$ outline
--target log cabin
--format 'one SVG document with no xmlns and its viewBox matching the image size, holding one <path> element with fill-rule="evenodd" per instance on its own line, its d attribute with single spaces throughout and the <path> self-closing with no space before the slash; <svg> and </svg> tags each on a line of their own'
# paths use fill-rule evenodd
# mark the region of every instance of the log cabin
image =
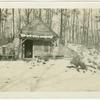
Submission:
<svg viewBox="0 0 100 100">
<path fill-rule="evenodd" d="M 19 35 L 19 41 L 20 39 L 19 45 L 20 43 L 19 49 L 20 47 L 19 53 L 20 51 L 19 55 L 19 58 L 23 58 L 21 59 L 26 58 L 40 57 L 47 56 L 51 56 L 52 54 L 53 47 L 57 44 L 57 39 L 58 35 L 52 30 L 44 23 L 40 20 L 34 20 L 33 23 L 27 25 L 23 27 L 22 28 L 22 29 Z"/>
</svg>

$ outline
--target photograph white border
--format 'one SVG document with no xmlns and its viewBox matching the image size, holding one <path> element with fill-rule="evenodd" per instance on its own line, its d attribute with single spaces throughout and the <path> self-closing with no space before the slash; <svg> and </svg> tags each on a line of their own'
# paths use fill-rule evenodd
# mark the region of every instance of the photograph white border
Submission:
<svg viewBox="0 0 100 100">
<path fill-rule="evenodd" d="M 1 92 L 0 95 L 0 100 L 2 98 L 9 99 L 16 98 L 17 99 L 21 98 L 24 99 L 28 99 L 29 97 L 29 99 L 33 98 L 40 99 L 44 98 L 47 99 L 49 98 L 50 99 L 54 98 L 59 99 L 69 98 L 72 99 L 76 98 L 80 98 L 84 99 L 88 98 L 92 99 L 90 98 L 95 99 L 93 98 L 97 99 L 100 98 L 100 92 Z"/>
<path fill-rule="evenodd" d="M 100 8 L 100 2 L 0 2 L 0 8 Z"/>
</svg>

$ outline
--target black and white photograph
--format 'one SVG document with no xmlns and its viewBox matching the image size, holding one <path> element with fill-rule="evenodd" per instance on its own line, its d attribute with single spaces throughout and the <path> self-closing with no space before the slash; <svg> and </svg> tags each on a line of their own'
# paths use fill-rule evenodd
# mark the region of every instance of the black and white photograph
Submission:
<svg viewBox="0 0 100 100">
<path fill-rule="evenodd" d="M 89 92 L 96 92 L 100 91 L 100 8 L 73 8 L 67 8 L 67 5 L 66 8 L 9 8 L 0 8 L 0 92 L 82 92 L 80 91 Z"/>
</svg>

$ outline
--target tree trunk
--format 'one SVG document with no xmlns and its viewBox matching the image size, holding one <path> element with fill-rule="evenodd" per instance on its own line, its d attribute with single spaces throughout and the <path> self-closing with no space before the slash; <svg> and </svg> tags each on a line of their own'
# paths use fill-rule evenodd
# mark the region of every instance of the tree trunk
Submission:
<svg viewBox="0 0 100 100">
<path fill-rule="evenodd" d="M 14 22 L 15 24 L 14 15 L 14 9 L 12 9 L 12 37 L 14 40 L 15 34 L 15 29 L 14 31 L 15 27 Z"/>
<path fill-rule="evenodd" d="M 60 44 L 63 44 L 63 28 L 62 30 L 63 26 L 63 9 L 61 9 L 61 13 L 60 26 L 60 42 L 59 40 Z"/>
<path fill-rule="evenodd" d="M 74 10 L 76 9 L 73 9 L 73 17 L 72 30 L 72 41 L 74 44 L 74 39 L 75 33 L 74 28 L 75 30 L 75 11 Z"/>
<path fill-rule="evenodd" d="M 43 10 L 39 9 L 39 19 L 42 20 L 41 11 Z"/>
<path fill-rule="evenodd" d="M 94 42 L 94 38 L 93 31 L 93 27 L 92 14 L 92 9 L 90 9 L 91 17 L 91 42 L 93 46 Z"/>
<path fill-rule="evenodd" d="M 89 29 L 90 17 L 90 11 L 89 9 L 88 16 L 88 20 L 87 31 L 87 45 L 90 45 L 88 44 L 89 42 L 89 38 L 88 40 L 89 36 Z"/>
<path fill-rule="evenodd" d="M 20 31 L 22 27 L 21 24 L 21 9 L 18 9 L 19 16 L 19 20 L 18 29 Z"/>
<path fill-rule="evenodd" d="M 2 12 L 0 7 L 0 39 L 2 39 L 2 34 L 1 30 L 2 24 Z"/>
</svg>

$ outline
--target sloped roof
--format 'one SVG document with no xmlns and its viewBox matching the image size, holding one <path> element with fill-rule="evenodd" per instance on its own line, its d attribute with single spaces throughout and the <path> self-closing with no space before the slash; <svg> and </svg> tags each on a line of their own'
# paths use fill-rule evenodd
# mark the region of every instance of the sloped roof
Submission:
<svg viewBox="0 0 100 100">
<path fill-rule="evenodd" d="M 44 23 L 41 21 L 37 19 L 38 20 L 33 20 L 33 23 L 29 24 L 28 25 L 23 27 L 22 30 L 21 34 L 23 34 L 23 36 L 27 35 L 31 37 L 32 36 L 38 37 L 37 36 L 43 37 L 43 35 L 46 39 L 46 36 L 49 37 L 47 36 L 52 37 L 50 36 L 55 37 L 57 37 L 57 34 L 52 30 Z"/>
</svg>

